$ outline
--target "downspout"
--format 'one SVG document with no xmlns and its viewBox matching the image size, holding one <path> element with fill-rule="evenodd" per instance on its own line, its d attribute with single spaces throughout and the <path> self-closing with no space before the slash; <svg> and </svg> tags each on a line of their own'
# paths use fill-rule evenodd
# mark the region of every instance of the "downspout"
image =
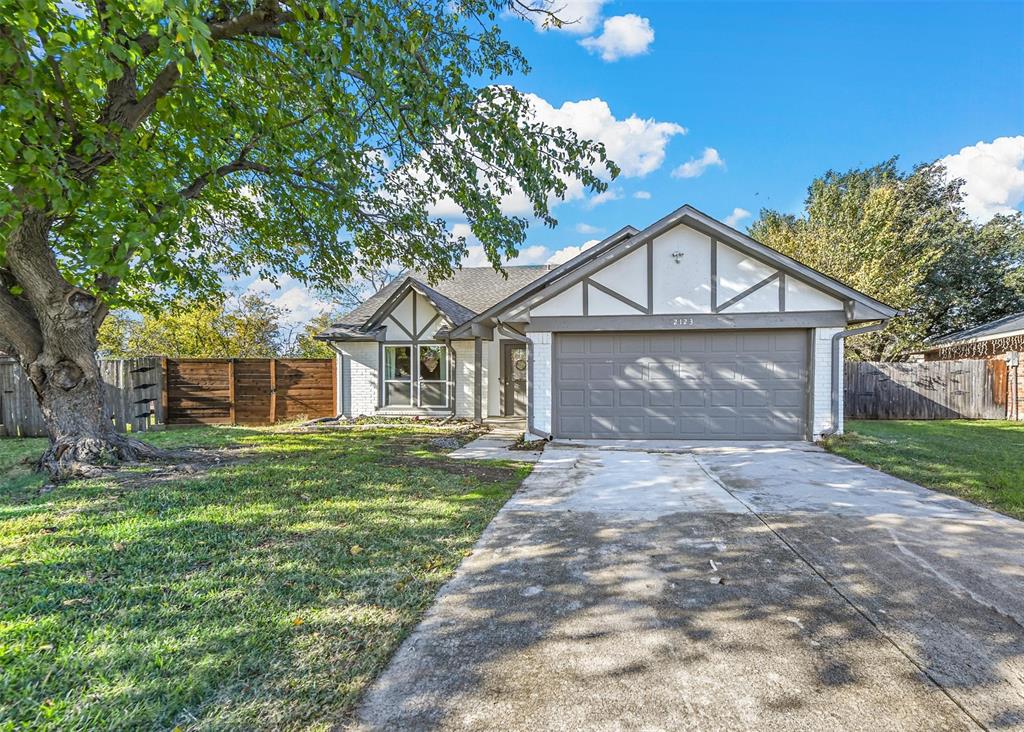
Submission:
<svg viewBox="0 0 1024 732">
<path fill-rule="evenodd" d="M 842 341 L 851 336 L 877 331 L 886 327 L 888 321 L 881 322 L 866 326 L 840 331 L 832 336 L 831 349 L 832 362 L 831 377 L 831 426 L 821 433 L 822 437 L 838 434 L 841 415 L 839 411 L 840 394 L 839 390 L 842 379 Z"/>
</svg>

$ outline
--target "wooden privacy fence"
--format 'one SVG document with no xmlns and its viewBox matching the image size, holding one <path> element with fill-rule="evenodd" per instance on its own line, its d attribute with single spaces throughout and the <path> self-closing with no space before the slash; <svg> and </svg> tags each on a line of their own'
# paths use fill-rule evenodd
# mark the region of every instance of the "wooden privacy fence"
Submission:
<svg viewBox="0 0 1024 732">
<path fill-rule="evenodd" d="M 257 425 L 297 419 L 336 416 L 336 388 L 334 362 L 328 359 L 173 359 L 149 357 L 145 358 L 99 361 L 101 377 L 106 387 L 105 404 L 109 417 L 119 432 L 135 432 L 156 429 L 164 425 L 225 424 Z M 16 359 L 0 358 L 0 436 L 46 436 L 47 432 L 31 385 Z"/>
<path fill-rule="evenodd" d="M 333 417 L 336 413 L 336 377 L 333 359 L 165 359 L 164 371 L 167 375 L 166 406 L 166 424 L 231 424 L 258 425 L 303 418 Z"/>
<path fill-rule="evenodd" d="M 133 359 L 105 360 L 99 362 L 100 374 L 105 386 L 105 407 L 116 429 L 121 432 L 150 430 L 164 422 L 161 395 L 163 383 L 160 359 L 155 357 Z M 46 436 L 47 432 L 32 386 L 17 360 L 12 358 L 0 358 L 0 433 L 12 436 Z"/>
<path fill-rule="evenodd" d="M 937 361 L 913 363 L 845 362 L 844 411 L 846 417 L 854 419 L 1005 419 L 1007 415 L 1007 380 L 1005 359 Z"/>
</svg>

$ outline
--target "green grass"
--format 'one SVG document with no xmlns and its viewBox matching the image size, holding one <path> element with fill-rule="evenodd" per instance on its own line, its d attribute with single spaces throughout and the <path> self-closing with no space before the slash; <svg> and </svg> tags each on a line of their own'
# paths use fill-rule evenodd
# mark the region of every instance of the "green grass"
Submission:
<svg viewBox="0 0 1024 732">
<path fill-rule="evenodd" d="M 327 729 L 345 720 L 362 689 L 371 681 L 529 469 L 507 465 L 475 465 L 449 460 L 428 444 L 430 436 L 410 426 L 383 431 L 300 434 L 238 428 L 201 428 L 152 434 L 152 441 L 163 446 L 202 445 L 210 448 L 239 446 L 224 463 L 191 475 L 122 471 L 118 477 L 68 483 L 51 489 L 21 461 L 39 455 L 43 440 L 0 439 L 0 729 Z"/>
<path fill-rule="evenodd" d="M 907 480 L 957 496 L 1015 517 L 1024 519 L 1024 422 L 946 420 L 940 421 L 847 421 L 845 436 L 826 441 L 826 448 L 835 453 Z"/>
</svg>

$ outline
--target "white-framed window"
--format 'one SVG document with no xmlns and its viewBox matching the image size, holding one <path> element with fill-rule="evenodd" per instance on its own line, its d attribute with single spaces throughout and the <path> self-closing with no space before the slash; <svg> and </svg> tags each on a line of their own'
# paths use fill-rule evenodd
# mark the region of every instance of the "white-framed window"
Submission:
<svg viewBox="0 0 1024 732">
<path fill-rule="evenodd" d="M 450 377 L 449 356 L 446 346 L 442 344 L 419 344 L 418 349 L 418 379 L 417 384 L 418 406 L 425 408 L 448 407 Z"/>
<path fill-rule="evenodd" d="M 384 406 L 412 406 L 413 379 L 412 347 L 407 345 L 399 346 L 384 346 Z"/>
</svg>

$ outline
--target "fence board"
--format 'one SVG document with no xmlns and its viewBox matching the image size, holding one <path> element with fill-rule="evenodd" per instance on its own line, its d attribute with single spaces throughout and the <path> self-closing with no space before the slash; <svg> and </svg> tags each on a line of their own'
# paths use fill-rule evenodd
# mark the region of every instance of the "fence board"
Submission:
<svg viewBox="0 0 1024 732">
<path fill-rule="evenodd" d="M 105 408 L 115 428 L 121 432 L 135 432 L 152 430 L 163 424 L 163 406 L 160 399 L 163 377 L 159 358 L 147 357 L 138 359 L 104 360 L 99 361 L 100 377 L 104 384 Z M 0 424 L 8 436 L 47 436 L 47 431 L 32 386 L 16 359 L 0 358 Z"/>
<path fill-rule="evenodd" d="M 301 418 L 317 418 L 335 415 L 335 368 L 331 359 L 238 359 L 182 360 L 168 359 L 165 368 L 168 376 L 167 411 L 167 424 L 238 424 L 257 425 Z"/>
<path fill-rule="evenodd" d="M 998 364 L 991 360 L 960 360 L 913 363 L 846 362 L 844 366 L 844 413 L 850 419 L 1004 419 L 1006 415 L 1005 399 L 1006 380 L 1000 373 Z"/>
</svg>

